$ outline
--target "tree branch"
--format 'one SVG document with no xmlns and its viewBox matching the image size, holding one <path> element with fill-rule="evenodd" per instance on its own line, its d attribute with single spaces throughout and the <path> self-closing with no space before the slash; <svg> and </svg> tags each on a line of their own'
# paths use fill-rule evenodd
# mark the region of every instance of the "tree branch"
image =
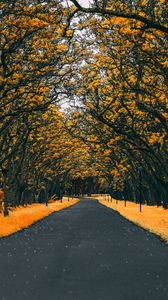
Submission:
<svg viewBox="0 0 168 300">
<path fill-rule="evenodd" d="M 118 17 L 120 17 L 128 19 L 133 19 L 139 21 L 140 21 L 146 25 L 146 29 L 149 28 L 151 28 L 156 29 L 165 33 L 168 33 L 168 28 L 163 25 L 162 25 L 159 23 L 142 16 L 139 15 L 135 13 L 130 13 L 118 12 L 113 10 L 102 8 L 97 7 L 97 6 L 93 8 L 86 8 L 81 6 L 78 1 L 74 0 L 70 0 L 77 8 L 76 12 L 79 11 L 81 11 L 87 13 L 97 13 L 103 15 Z"/>
</svg>

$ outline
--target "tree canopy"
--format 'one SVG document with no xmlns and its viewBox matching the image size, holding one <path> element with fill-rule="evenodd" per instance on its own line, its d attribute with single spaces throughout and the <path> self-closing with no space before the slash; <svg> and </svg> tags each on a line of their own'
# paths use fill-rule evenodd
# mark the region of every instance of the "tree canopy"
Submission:
<svg viewBox="0 0 168 300">
<path fill-rule="evenodd" d="M 4 195 L 5 205 L 18 205 L 35 201 L 47 201 L 51 196 L 60 197 L 64 193 L 77 193 L 91 191 L 90 185 L 94 186 L 95 191 L 106 191 L 118 198 L 126 197 L 133 201 L 139 201 L 139 176 L 142 175 L 142 191 L 143 201 L 149 204 L 161 204 L 166 208 L 168 204 L 167 186 L 168 182 L 168 132 L 167 73 L 168 68 L 167 51 L 167 31 L 166 0 L 102 1 L 94 1 L 90 7 L 85 8 L 77 0 L 71 0 L 68 5 L 63 1 L 54 0 L 38 1 L 9 0 L 1 2 L 1 58 L 0 62 L 1 74 L 0 93 L 1 97 L 0 108 L 0 180 Z M 60 109 L 63 102 L 67 104 Z"/>
</svg>

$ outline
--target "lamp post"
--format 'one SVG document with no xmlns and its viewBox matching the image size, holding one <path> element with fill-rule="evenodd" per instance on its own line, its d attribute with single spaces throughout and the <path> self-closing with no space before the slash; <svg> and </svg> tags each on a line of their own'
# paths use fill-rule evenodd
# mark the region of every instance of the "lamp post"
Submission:
<svg viewBox="0 0 168 300">
<path fill-rule="evenodd" d="M 4 217 L 7 217 L 9 215 L 8 206 L 7 190 L 6 185 L 7 174 L 7 170 L 5 169 L 2 170 L 3 176 L 3 183 L 4 197 Z"/>
<path fill-rule="evenodd" d="M 127 199 L 126 198 L 126 187 L 127 181 L 128 180 L 124 179 L 124 204 L 126 208 Z"/>
<path fill-rule="evenodd" d="M 116 204 L 118 204 L 118 200 L 119 192 L 118 194 L 119 187 L 118 180 L 116 183 Z"/>
<path fill-rule="evenodd" d="M 139 178 L 139 201 L 140 207 L 139 205 L 140 211 L 141 213 L 142 211 L 142 167 L 140 167 L 138 168 Z"/>
<path fill-rule="evenodd" d="M 47 190 L 48 188 L 48 179 L 46 178 L 44 178 L 45 189 L 44 191 L 45 199 L 45 203 L 47 207 L 48 205 L 48 194 Z"/>
</svg>

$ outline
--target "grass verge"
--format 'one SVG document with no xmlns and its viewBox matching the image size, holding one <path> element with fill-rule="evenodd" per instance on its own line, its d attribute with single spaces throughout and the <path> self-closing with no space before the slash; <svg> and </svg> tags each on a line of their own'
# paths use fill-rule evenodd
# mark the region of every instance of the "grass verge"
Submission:
<svg viewBox="0 0 168 300">
<path fill-rule="evenodd" d="M 118 204 L 114 198 L 111 202 L 103 200 L 103 197 L 99 196 L 94 198 L 98 199 L 100 203 L 120 213 L 124 217 L 145 229 L 157 235 L 163 239 L 167 244 L 168 242 L 168 210 L 163 209 L 162 207 L 152 206 L 142 205 L 142 212 L 139 211 L 139 204 L 127 201 L 126 206 L 125 208 L 124 201 L 118 201 Z"/>
<path fill-rule="evenodd" d="M 28 227 L 39 220 L 44 218 L 54 212 L 61 210 L 77 203 L 79 200 L 75 199 L 71 199 L 69 202 L 66 198 L 63 198 L 63 201 L 56 201 L 52 203 L 49 203 L 47 207 L 45 204 L 36 204 L 28 205 L 25 207 L 18 207 L 11 210 L 9 215 L 8 217 L 4 217 L 2 213 L 0 213 L 0 237 L 8 236 L 9 235 Z"/>
</svg>

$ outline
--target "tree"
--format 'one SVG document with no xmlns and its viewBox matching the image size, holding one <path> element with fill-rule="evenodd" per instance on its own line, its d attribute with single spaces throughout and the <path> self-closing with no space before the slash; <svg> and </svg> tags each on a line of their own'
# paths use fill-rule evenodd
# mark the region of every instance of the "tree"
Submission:
<svg viewBox="0 0 168 300">
<path fill-rule="evenodd" d="M 128 3 L 121 7 L 122 1 L 118 1 L 112 4 L 115 9 L 113 16 L 107 13 L 110 9 L 106 6 L 105 10 L 99 5 L 100 1 L 96 1 L 96 7 L 85 9 L 73 1 L 77 8 L 77 12 L 81 11 L 85 13 L 95 13 L 94 17 L 90 15 L 83 17 L 83 26 L 81 17 L 79 27 L 84 30 L 81 38 L 82 46 L 85 50 L 85 63 L 79 62 L 78 67 L 79 77 L 74 79 L 77 81 L 78 90 L 76 92 L 86 114 L 90 114 L 99 122 L 105 125 L 110 129 L 109 134 L 111 157 L 112 161 L 116 160 L 115 152 L 120 163 L 118 169 L 115 165 L 115 179 L 118 173 L 124 183 L 124 176 L 129 176 L 132 188 L 134 189 L 139 166 L 143 167 L 143 177 L 148 183 L 148 193 L 144 185 L 144 197 L 150 199 L 158 197 L 158 193 L 162 193 L 161 200 L 166 208 L 167 204 L 167 183 L 168 179 L 167 168 L 167 119 L 168 115 L 166 98 L 167 94 L 167 69 L 166 56 L 167 38 L 164 30 L 154 27 L 146 26 L 144 29 L 144 21 L 136 18 L 129 18 L 128 13 L 132 8 Z M 154 3 L 148 0 L 145 8 L 143 2 L 139 0 L 139 6 L 136 7 L 136 11 L 145 14 L 149 11 L 150 18 L 156 23 L 160 15 L 161 24 L 165 24 L 164 9 L 164 3 Z M 124 7 L 127 17 L 123 17 L 114 13 Z M 122 174 L 122 167 L 127 169 L 126 175 Z M 97 17 L 96 12 L 100 13 L 102 17 Z M 84 36 L 90 32 L 89 39 Z M 86 34 L 86 24 L 89 29 Z M 108 2 L 110 6 L 112 2 Z"/>
</svg>

